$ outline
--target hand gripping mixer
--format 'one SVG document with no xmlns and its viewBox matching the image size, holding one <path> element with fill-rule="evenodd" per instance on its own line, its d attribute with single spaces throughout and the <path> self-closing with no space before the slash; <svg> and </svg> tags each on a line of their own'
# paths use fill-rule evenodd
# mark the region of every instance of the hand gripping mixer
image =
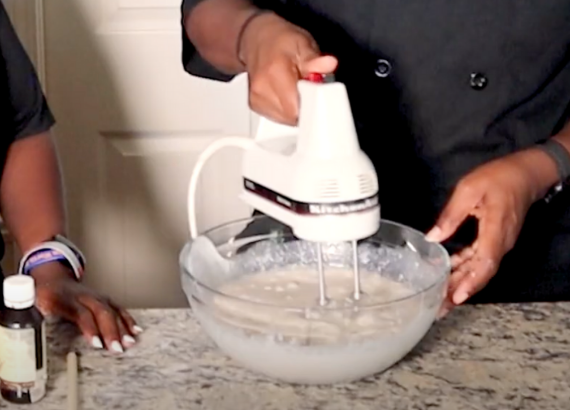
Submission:
<svg viewBox="0 0 570 410">
<path fill-rule="evenodd" d="M 245 149 L 242 165 L 243 185 L 242 200 L 259 211 L 291 227 L 294 235 L 300 239 L 314 242 L 317 247 L 319 283 L 319 303 L 324 306 L 327 302 L 326 287 L 322 256 L 321 243 L 352 241 L 354 274 L 354 298 L 359 299 L 361 295 L 358 261 L 357 241 L 373 235 L 379 229 L 380 219 L 377 176 L 372 163 L 360 148 L 345 86 L 338 82 L 325 82 L 321 75 L 311 75 L 309 80 L 299 80 L 300 109 L 298 127 L 290 127 L 261 117 L 256 138 L 234 137 L 222 138 L 211 144 L 199 157 L 190 181 L 188 199 L 190 232 L 193 239 L 199 236 L 197 232 L 195 199 L 199 176 L 203 166 L 214 153 L 223 147 L 236 146 Z"/>
</svg>

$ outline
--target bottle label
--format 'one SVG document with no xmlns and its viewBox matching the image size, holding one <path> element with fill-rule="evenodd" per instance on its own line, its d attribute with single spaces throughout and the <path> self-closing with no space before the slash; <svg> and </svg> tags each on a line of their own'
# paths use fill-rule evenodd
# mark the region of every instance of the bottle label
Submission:
<svg viewBox="0 0 570 410">
<path fill-rule="evenodd" d="M 33 329 L 11 329 L 0 326 L 0 387 L 4 390 L 11 390 L 19 398 L 28 398 L 30 403 L 38 402 L 45 394 L 47 378 L 47 357 L 45 323 L 43 323 L 39 334 Z"/>
</svg>

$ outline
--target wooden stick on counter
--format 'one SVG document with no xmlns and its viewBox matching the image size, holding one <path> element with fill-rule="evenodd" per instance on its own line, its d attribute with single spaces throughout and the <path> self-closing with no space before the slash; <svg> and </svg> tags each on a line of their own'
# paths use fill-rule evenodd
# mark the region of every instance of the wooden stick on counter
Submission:
<svg viewBox="0 0 570 410">
<path fill-rule="evenodd" d="M 68 410 L 78 410 L 79 406 L 78 397 L 78 367 L 77 356 L 75 352 L 69 352 L 67 356 L 67 376 L 68 398 Z"/>
</svg>

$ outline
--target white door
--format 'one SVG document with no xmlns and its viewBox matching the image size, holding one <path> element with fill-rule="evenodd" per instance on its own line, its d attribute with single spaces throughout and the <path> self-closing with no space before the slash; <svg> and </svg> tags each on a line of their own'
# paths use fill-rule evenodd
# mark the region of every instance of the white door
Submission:
<svg viewBox="0 0 570 410">
<path fill-rule="evenodd" d="M 219 137 L 233 135 L 250 135 L 251 118 L 246 95 L 246 79 L 241 77 L 229 85 L 190 77 L 182 70 L 181 59 L 180 0 L 6 0 L 15 17 L 14 23 L 21 26 L 42 77 L 49 102 L 58 122 L 55 131 L 64 172 L 71 238 L 85 250 L 89 265 L 87 276 L 88 283 L 129 307 L 171 307 L 187 305 L 179 284 L 178 253 L 188 237 L 186 197 L 189 177 L 197 156 L 206 145 Z M 247 216 L 250 211 L 237 197 L 240 187 L 239 168 L 240 152 L 228 149 L 215 156 L 205 170 L 200 195 L 200 230 L 235 218 Z"/>
</svg>

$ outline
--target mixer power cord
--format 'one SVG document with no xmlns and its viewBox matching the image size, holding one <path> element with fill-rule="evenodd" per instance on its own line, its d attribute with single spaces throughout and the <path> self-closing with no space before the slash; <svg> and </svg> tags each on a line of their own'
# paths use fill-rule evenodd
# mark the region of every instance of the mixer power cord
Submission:
<svg viewBox="0 0 570 410">
<path fill-rule="evenodd" d="M 203 168 L 205 164 L 213 155 L 223 148 L 230 147 L 236 147 L 245 150 L 249 149 L 254 144 L 254 140 L 244 137 L 225 137 L 211 143 L 199 156 L 190 179 L 188 191 L 188 220 L 191 239 L 195 239 L 199 235 L 197 226 L 196 203 L 196 194 L 199 180 Z"/>
</svg>

